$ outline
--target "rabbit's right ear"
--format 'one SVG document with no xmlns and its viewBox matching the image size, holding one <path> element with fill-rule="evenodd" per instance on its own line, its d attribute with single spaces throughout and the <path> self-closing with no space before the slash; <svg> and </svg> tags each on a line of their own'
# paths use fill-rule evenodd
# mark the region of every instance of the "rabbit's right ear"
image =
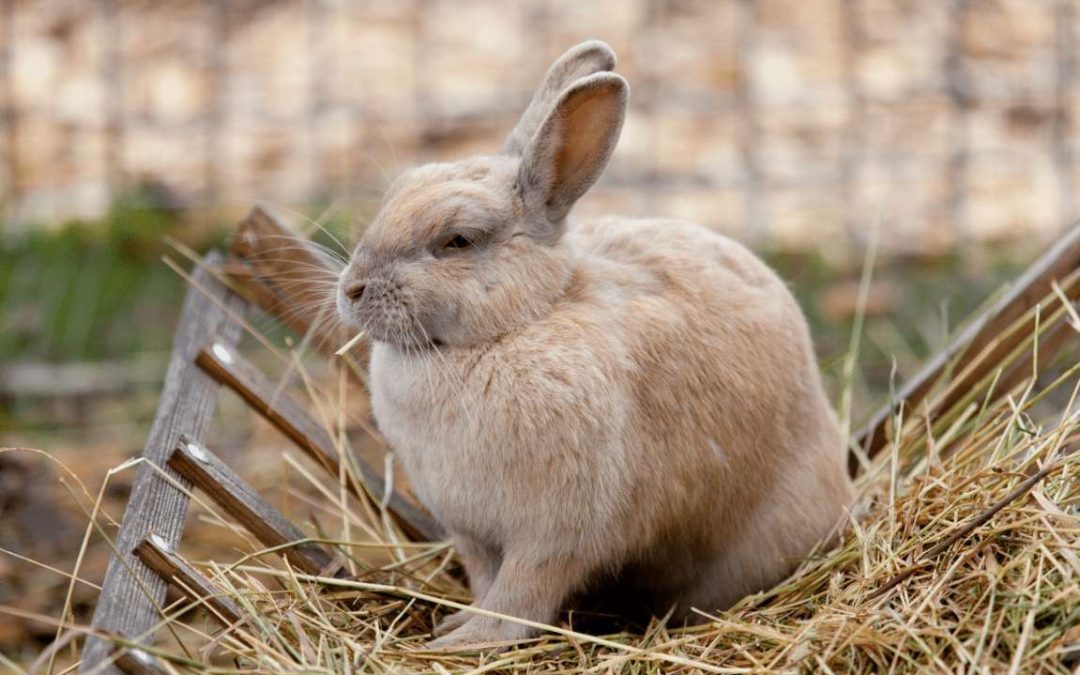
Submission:
<svg viewBox="0 0 1080 675">
<path fill-rule="evenodd" d="M 590 40 L 577 45 L 567 51 L 551 66 L 518 123 L 504 143 L 501 153 L 520 157 L 542 123 L 554 106 L 560 94 L 571 84 L 592 74 L 614 70 L 616 63 L 615 54 L 609 46 L 599 40 Z"/>
<path fill-rule="evenodd" d="M 597 73 L 576 82 L 563 92 L 523 153 L 519 170 L 516 187 L 526 207 L 542 217 L 530 221 L 534 229 L 531 234 L 539 240 L 553 242 L 561 236 L 566 215 L 577 200 L 592 186 L 607 165 L 621 132 L 626 112 L 629 90 L 626 82 L 619 74 Z"/>
</svg>

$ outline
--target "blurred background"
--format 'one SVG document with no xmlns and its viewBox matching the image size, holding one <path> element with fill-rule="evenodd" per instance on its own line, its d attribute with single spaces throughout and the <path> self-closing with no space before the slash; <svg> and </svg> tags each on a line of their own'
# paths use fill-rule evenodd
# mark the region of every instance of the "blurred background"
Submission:
<svg viewBox="0 0 1080 675">
<path fill-rule="evenodd" d="M 968 244 L 1004 239 L 1049 238 L 1072 217 L 1079 174 L 1072 156 L 1077 95 L 1073 82 L 1075 6 L 1064 0 L 554 1 L 240 1 L 4 0 L 2 195 L 8 234 L 105 216 L 122 193 L 142 189 L 168 210 L 236 215 L 258 198 L 292 207 L 334 202 L 363 210 L 403 165 L 493 150 L 524 105 L 547 64 L 568 46 L 596 36 L 612 44 L 633 90 L 633 110 L 610 173 L 581 211 L 678 216 L 697 220 L 763 246 L 844 249 L 865 241 L 868 220 L 881 213 L 885 245 L 896 253 L 931 254 Z"/>
<path fill-rule="evenodd" d="M 346 242 L 371 218 L 383 190 L 399 171 L 416 163 L 496 150 L 553 58 L 580 40 L 599 37 L 613 46 L 632 89 L 630 116 L 609 171 L 575 211 L 578 217 L 605 213 L 686 218 L 704 223 L 751 245 L 787 277 L 811 320 L 822 364 L 835 397 L 849 383 L 855 420 L 878 404 L 893 382 L 911 374 L 973 310 L 1065 230 L 1074 218 L 1080 177 L 1080 84 L 1076 76 L 1080 3 L 1075 0 L 472 0 L 234 0 L 0 0 L 0 445 L 39 447 L 77 467 L 93 491 L 106 470 L 140 450 L 154 410 L 184 281 L 160 261 L 169 236 L 200 251 L 225 240 L 236 221 L 259 201 L 295 218 L 317 220 Z M 21 513 L 34 501 L 16 487 L 54 482 L 45 462 L 0 454 L 0 513 Z M 19 549 L 30 530 L 53 529 L 69 543 L 79 538 L 33 511 L 23 521 L 0 515 L 0 547 Z M 0 604 L 29 596 L 24 568 L 0 556 Z M 859 279 L 875 237 L 879 244 L 862 330 L 853 342 Z M 0 649 L 38 638 L 31 625 L 0 616 Z M 238 437 L 256 433 L 253 421 L 238 417 L 229 430 Z M 859 365 L 846 377 L 839 364 L 855 346 Z"/>
</svg>

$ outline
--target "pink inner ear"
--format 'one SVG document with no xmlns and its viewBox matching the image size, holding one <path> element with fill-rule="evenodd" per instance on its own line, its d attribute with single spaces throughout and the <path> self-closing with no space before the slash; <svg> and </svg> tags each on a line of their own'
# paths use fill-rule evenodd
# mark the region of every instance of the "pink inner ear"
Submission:
<svg viewBox="0 0 1080 675">
<path fill-rule="evenodd" d="M 562 121 L 562 138 L 555 165 L 555 182 L 557 191 L 578 192 L 577 185 L 583 181 L 592 181 L 599 164 L 606 160 L 607 146 L 611 141 L 610 134 L 619 103 L 618 97 L 607 86 L 580 94 L 566 107 Z"/>
</svg>

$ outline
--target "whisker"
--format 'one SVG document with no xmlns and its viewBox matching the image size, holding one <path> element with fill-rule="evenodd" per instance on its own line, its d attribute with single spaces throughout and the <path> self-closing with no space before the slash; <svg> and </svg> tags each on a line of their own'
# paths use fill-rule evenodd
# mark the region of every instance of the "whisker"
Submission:
<svg viewBox="0 0 1080 675">
<path fill-rule="evenodd" d="M 284 239 L 293 241 L 288 245 L 276 246 L 268 250 L 255 252 L 247 257 L 253 260 L 265 259 L 268 255 L 291 251 L 296 251 L 308 255 L 316 256 L 324 262 L 323 266 L 330 270 L 339 270 L 347 266 L 348 260 L 336 252 L 309 240 L 298 240 L 294 238 L 283 237 Z M 285 257 L 277 259 L 286 262 L 294 262 L 298 264 L 314 264 L 308 262 L 295 260 L 294 258 Z M 279 237 L 266 237 L 270 239 Z"/>
<path fill-rule="evenodd" d="M 344 261 L 343 255 L 348 255 L 349 252 L 347 248 L 334 233 L 317 220 L 314 220 L 302 213 L 279 205 L 267 203 L 268 206 L 298 218 L 304 221 L 325 234 L 340 248 L 341 254 L 323 245 L 309 239 L 305 240 L 312 245 L 317 246 L 326 250 L 326 252 L 335 254 Z M 344 201 L 339 198 L 329 207 L 324 212 L 319 218 L 330 215 L 339 210 Z"/>
<path fill-rule="evenodd" d="M 296 250 L 311 255 L 319 255 L 330 261 L 347 263 L 347 253 L 340 252 L 322 243 L 306 238 L 290 235 L 266 234 L 259 237 L 264 241 L 283 241 L 288 245 L 277 246 L 269 250 Z"/>
</svg>

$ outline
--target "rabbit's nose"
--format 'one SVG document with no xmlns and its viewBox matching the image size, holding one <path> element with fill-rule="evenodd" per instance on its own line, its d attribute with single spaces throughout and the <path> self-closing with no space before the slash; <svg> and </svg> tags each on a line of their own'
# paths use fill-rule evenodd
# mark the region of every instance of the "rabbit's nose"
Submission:
<svg viewBox="0 0 1080 675">
<path fill-rule="evenodd" d="M 356 281 L 347 285 L 344 290 L 346 296 L 354 302 L 359 302 L 363 296 L 367 285 L 361 281 Z"/>
</svg>

